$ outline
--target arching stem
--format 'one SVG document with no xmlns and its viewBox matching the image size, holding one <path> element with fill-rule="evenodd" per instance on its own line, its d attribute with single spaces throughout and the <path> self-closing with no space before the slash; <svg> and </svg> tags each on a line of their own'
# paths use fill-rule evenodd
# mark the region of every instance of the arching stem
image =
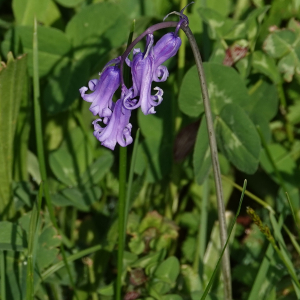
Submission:
<svg viewBox="0 0 300 300">
<path fill-rule="evenodd" d="M 205 112 L 211 153 L 213 169 L 214 178 L 216 190 L 219 223 L 220 229 L 221 248 L 223 248 L 226 242 L 227 238 L 227 231 L 225 215 L 225 210 L 223 198 L 223 193 L 221 177 L 220 168 L 218 157 L 217 145 L 216 140 L 213 124 L 213 120 L 211 111 L 209 98 L 207 86 L 201 57 L 200 52 L 198 47 L 194 36 L 187 24 L 183 24 L 181 28 L 185 33 L 190 43 L 192 49 L 196 64 L 200 81 L 203 101 Z M 222 264 L 222 269 L 224 281 L 225 295 L 225 300 L 232 300 L 232 294 L 231 282 L 230 263 L 229 251 L 228 247 L 224 253 Z"/>
</svg>

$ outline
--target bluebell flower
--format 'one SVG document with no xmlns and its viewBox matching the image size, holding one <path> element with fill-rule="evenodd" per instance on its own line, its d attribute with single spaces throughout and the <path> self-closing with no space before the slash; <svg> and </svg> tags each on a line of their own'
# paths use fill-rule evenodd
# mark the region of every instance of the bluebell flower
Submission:
<svg viewBox="0 0 300 300">
<path fill-rule="evenodd" d="M 120 70 L 118 66 L 107 66 L 113 63 L 117 63 L 120 62 L 120 57 L 109 62 L 105 67 L 103 71 L 100 76 L 100 80 L 94 79 L 89 81 L 88 87 L 93 93 L 88 94 L 84 93 L 89 89 L 87 87 L 83 87 L 79 89 L 82 99 L 88 102 L 92 102 L 92 105 L 90 106 L 90 110 L 94 115 L 98 115 L 101 117 L 109 117 L 111 116 L 114 104 L 112 98 L 115 92 L 118 88 L 120 84 Z"/>
<path fill-rule="evenodd" d="M 140 105 L 142 112 L 146 115 L 155 113 L 154 107 L 160 104 L 162 101 L 163 90 L 159 87 L 153 88 L 158 92 L 154 95 L 151 94 L 152 80 L 153 82 L 154 78 L 158 81 L 165 81 L 168 76 L 168 72 L 166 67 L 162 67 L 156 70 L 155 65 L 155 59 L 153 49 L 153 35 L 148 33 L 147 37 L 147 41 L 145 50 L 143 53 L 138 49 L 134 49 L 133 54 L 133 59 L 131 63 L 127 58 L 126 63 L 131 67 L 131 71 L 133 83 L 133 87 L 131 88 L 129 92 L 124 99 L 124 106 L 127 108 L 132 110 L 138 108 Z M 133 99 L 139 96 L 139 99 Z"/>
<path fill-rule="evenodd" d="M 131 136 L 131 132 L 132 126 L 129 122 L 131 111 L 123 107 L 122 103 L 124 102 L 122 98 L 116 102 L 114 107 L 113 112 L 110 118 L 103 118 L 97 119 L 92 123 L 94 126 L 94 136 L 100 141 L 102 145 L 112 150 L 114 150 L 117 142 L 122 148 L 132 143 L 133 140 Z M 102 127 L 98 122 L 102 122 L 105 124 L 107 124 L 106 127 Z"/>
<path fill-rule="evenodd" d="M 181 40 L 179 36 L 178 36 L 176 32 L 171 32 L 166 34 L 158 40 L 156 44 L 153 48 L 153 51 L 155 59 L 155 63 L 154 67 L 156 71 L 164 62 L 175 55 L 178 51 L 181 45 Z"/>
</svg>

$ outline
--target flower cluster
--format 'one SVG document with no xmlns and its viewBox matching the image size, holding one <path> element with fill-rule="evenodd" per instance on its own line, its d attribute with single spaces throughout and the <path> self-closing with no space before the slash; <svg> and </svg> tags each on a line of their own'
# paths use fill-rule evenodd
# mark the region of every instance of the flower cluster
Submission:
<svg viewBox="0 0 300 300">
<path fill-rule="evenodd" d="M 163 99 L 163 90 L 157 86 L 153 88 L 157 92 L 152 95 L 152 82 L 163 82 L 167 80 L 169 73 L 167 67 L 162 64 L 176 54 L 181 44 L 181 40 L 178 35 L 179 25 L 175 32 L 167 33 L 154 44 L 154 38 L 152 33 L 147 34 L 145 51 L 143 52 L 139 49 L 133 49 L 133 57 L 131 61 L 126 57 L 121 56 L 109 62 L 104 68 L 100 76 L 99 80 L 95 79 L 89 81 L 88 86 L 92 93 L 86 94 L 89 88 L 83 87 L 79 90 L 82 98 L 87 102 L 91 102 L 90 111 L 95 115 L 100 117 L 93 122 L 94 128 L 94 135 L 101 143 L 101 145 L 114 150 L 116 143 L 124 147 L 132 143 L 131 130 L 132 126 L 129 122 L 131 111 L 139 107 L 145 115 L 155 113 L 155 107 L 161 103 Z M 133 85 L 128 90 L 122 82 L 123 81 L 120 66 L 124 61 L 131 68 L 131 72 Z M 121 97 L 115 104 L 112 99 L 114 94 L 121 84 Z M 105 124 L 101 126 L 99 122 Z"/>
</svg>

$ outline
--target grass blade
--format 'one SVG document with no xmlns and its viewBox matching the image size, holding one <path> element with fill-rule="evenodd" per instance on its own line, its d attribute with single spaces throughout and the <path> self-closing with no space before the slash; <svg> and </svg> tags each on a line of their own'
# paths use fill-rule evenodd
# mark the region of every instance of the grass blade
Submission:
<svg viewBox="0 0 300 300">
<path fill-rule="evenodd" d="M 220 264 L 224 253 L 228 243 L 235 224 L 235 223 L 240 212 L 241 207 L 243 200 L 247 184 L 247 183 L 246 179 L 244 182 L 243 189 L 239 204 L 237 212 L 233 221 L 230 227 L 228 236 L 225 244 L 222 250 L 216 266 L 212 275 L 207 286 L 206 287 L 204 292 L 201 298 L 201 300 L 204 300 L 206 297 L 213 283 L 214 279 L 216 275 Z"/>
<path fill-rule="evenodd" d="M 209 191 L 209 175 L 205 180 L 203 184 L 203 194 L 201 206 L 201 213 L 199 226 L 198 233 L 196 248 L 196 254 L 193 266 L 195 273 L 199 273 L 200 278 L 203 285 L 203 263 L 205 251 L 207 236 L 207 227 L 208 213 Z"/>
<path fill-rule="evenodd" d="M 27 267 L 26 290 L 26 300 L 33 300 L 34 298 L 34 271 L 35 261 L 36 245 L 38 234 L 37 232 L 39 220 L 39 214 L 41 206 L 43 191 L 43 185 L 41 184 L 39 188 L 38 198 L 37 204 L 35 201 L 33 208 L 30 221 L 28 236 L 28 246 Z"/>
<path fill-rule="evenodd" d="M 74 254 L 67 257 L 67 263 L 69 263 L 95 252 L 100 250 L 102 247 L 101 245 L 98 245 L 91 247 Z M 61 261 L 53 265 L 41 274 L 41 276 L 42 280 L 44 280 L 60 269 L 65 265 L 64 261 Z"/>
</svg>

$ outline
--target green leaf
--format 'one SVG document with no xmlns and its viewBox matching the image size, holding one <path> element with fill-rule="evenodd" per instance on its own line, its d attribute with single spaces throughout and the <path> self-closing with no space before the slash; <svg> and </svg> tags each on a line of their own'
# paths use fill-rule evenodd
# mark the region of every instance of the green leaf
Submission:
<svg viewBox="0 0 300 300">
<path fill-rule="evenodd" d="M 263 47 L 264 51 L 272 57 L 276 58 L 280 58 L 278 63 L 278 67 L 280 72 L 284 73 L 284 79 L 289 82 L 291 81 L 295 73 L 300 74 L 300 43 L 299 34 L 293 31 L 288 29 L 285 29 L 280 31 L 276 31 L 270 34 L 265 41 Z"/>
<path fill-rule="evenodd" d="M 104 2 L 86 6 L 70 20 L 66 28 L 66 33 L 71 41 L 75 51 L 75 58 L 79 59 L 85 56 L 96 54 L 93 58 L 95 59 L 115 47 L 120 47 L 127 37 L 129 28 L 129 22 L 127 17 L 117 5 L 109 2 Z"/>
<path fill-rule="evenodd" d="M 18 225 L 10 222 L 4 221 L 0 223 L 0 250 L 21 251 L 23 251 L 27 246 L 26 237 L 22 228 Z"/>
<path fill-rule="evenodd" d="M 289 53 L 291 49 L 291 45 L 295 42 L 297 37 L 295 32 L 292 31 L 287 29 L 283 29 L 285 30 L 276 31 L 270 34 L 267 38 L 264 43 L 263 48 L 266 53 L 272 57 L 276 58 L 280 58 Z"/>
<path fill-rule="evenodd" d="M 219 114 L 224 106 L 229 103 L 239 104 L 242 108 L 249 102 L 249 98 L 245 83 L 240 75 L 232 68 L 214 63 L 203 63 L 209 93 L 212 112 L 215 114 Z M 181 86 L 179 97 L 179 107 L 181 111 L 190 116 L 195 117 L 199 116 L 203 111 L 203 106 L 201 90 L 196 67 L 195 65 L 186 73 Z M 233 86 L 232 82 L 236 83 Z M 195 82 L 197 77 L 197 83 Z"/>
<path fill-rule="evenodd" d="M 296 163 L 293 159 L 289 153 L 282 145 L 278 144 L 271 144 L 267 146 L 275 163 L 276 167 L 281 174 L 281 176 L 285 179 L 290 183 L 297 185 L 298 180 L 299 172 L 296 171 L 297 167 Z M 264 170 L 278 183 L 278 179 L 264 149 L 262 149 L 260 157 L 260 162 Z"/>
<path fill-rule="evenodd" d="M 102 193 L 100 188 L 96 186 L 97 187 L 85 188 L 70 188 L 64 189 L 61 193 L 52 195 L 52 201 L 55 205 L 60 206 L 73 206 L 82 211 L 89 211 L 92 204 L 99 200 L 101 196 Z"/>
<path fill-rule="evenodd" d="M 81 181 L 83 185 L 87 185 L 98 184 L 99 182 L 110 169 L 112 165 L 114 160 L 114 156 L 113 156 L 111 151 L 105 150 L 104 150 L 102 155 L 91 164 L 83 174 L 81 178 Z"/>
<path fill-rule="evenodd" d="M 86 139 L 87 138 L 79 127 L 77 127 L 72 130 L 68 136 L 64 141 L 59 149 L 55 151 L 50 153 L 49 158 L 50 167 L 57 178 L 67 186 L 73 186 L 80 182 L 80 176 L 86 171 L 87 167 L 91 164 L 93 156 L 92 155 L 92 150 L 89 144 Z"/>
<path fill-rule="evenodd" d="M 42 0 L 44 1 L 36 0 L 13 0 L 12 3 L 13 12 L 18 25 L 27 25 L 32 26 L 35 15 L 38 22 L 42 23 L 46 25 L 50 25 L 57 21 L 61 18 L 60 11 L 52 0 Z"/>
<path fill-rule="evenodd" d="M 155 271 L 154 276 L 158 279 L 165 282 L 170 284 L 174 284 L 179 273 L 180 269 L 180 265 L 178 259 L 174 256 L 170 256 L 172 257 L 169 257 L 159 265 Z"/>
<path fill-rule="evenodd" d="M 1 181 L 0 190 L 0 216 L 11 200 L 11 192 L 13 165 L 14 140 L 16 125 L 22 98 L 24 97 L 23 90 L 27 81 L 26 62 L 26 56 L 21 57 L 14 59 L 11 53 L 9 53 L 7 65 L 3 64 L 0 68 L 0 138 L 1 142 L 0 153 L 0 183 Z"/>
<path fill-rule="evenodd" d="M 52 73 L 48 77 L 47 84 L 43 92 L 43 103 L 48 112 L 52 114 L 56 114 L 60 112 L 64 111 L 70 107 L 74 102 L 74 101 L 80 97 L 79 88 L 86 85 L 86 81 L 89 75 L 90 69 L 90 65 L 85 60 L 75 61 L 67 57 L 63 57 L 54 68 Z M 80 101 L 84 101 L 81 98 Z"/>
<path fill-rule="evenodd" d="M 40 77 L 47 75 L 57 63 L 59 63 L 63 58 L 67 57 L 71 49 L 71 46 L 69 41 L 65 34 L 61 31 L 55 28 L 38 26 L 38 44 L 39 50 L 38 54 L 39 64 L 39 73 Z M 28 53 L 28 67 L 29 73 L 32 77 L 33 71 L 33 55 L 32 51 L 33 37 L 33 28 L 30 26 L 18 26 L 6 33 L 5 40 L 2 44 L 2 51 L 6 54 L 9 50 L 14 50 L 14 46 L 11 44 L 11 40 L 15 39 L 15 36 L 19 38 L 14 41 L 20 48 L 20 42 L 23 49 L 23 53 Z"/>
<path fill-rule="evenodd" d="M 265 75 L 271 79 L 275 84 L 279 83 L 281 78 L 280 77 L 279 71 L 275 63 L 274 59 L 273 59 L 265 54 L 261 51 L 254 51 L 252 55 L 252 65 L 255 70 Z"/>
<path fill-rule="evenodd" d="M 58 3 L 63 6 L 68 7 L 74 7 L 83 2 L 85 0 L 54 0 Z"/>
<path fill-rule="evenodd" d="M 205 22 L 209 25 L 209 34 L 212 39 L 219 39 L 225 36 L 227 33 L 232 32 L 233 27 L 238 23 L 235 20 L 227 18 L 221 15 L 221 14 L 214 10 L 210 8 L 206 7 L 202 7 L 198 9 L 200 16 L 203 20 Z"/>
<path fill-rule="evenodd" d="M 266 81 L 260 80 L 249 90 L 250 96 L 250 100 L 245 110 L 251 115 L 263 113 L 266 120 L 269 121 L 275 117 L 278 111 L 279 100 L 276 88 L 274 85 Z"/>
<path fill-rule="evenodd" d="M 251 175 L 257 170 L 261 146 L 259 137 L 255 127 L 243 109 L 237 105 L 233 104 L 226 104 L 217 119 L 217 133 L 218 145 L 225 156 L 240 170 Z"/>
<path fill-rule="evenodd" d="M 193 155 L 193 164 L 195 179 L 198 184 L 201 185 L 204 181 L 208 175 L 211 167 L 211 157 L 208 137 L 207 130 L 206 119 L 207 118 L 203 117 L 198 131 L 197 136 L 196 142 Z"/>
</svg>

